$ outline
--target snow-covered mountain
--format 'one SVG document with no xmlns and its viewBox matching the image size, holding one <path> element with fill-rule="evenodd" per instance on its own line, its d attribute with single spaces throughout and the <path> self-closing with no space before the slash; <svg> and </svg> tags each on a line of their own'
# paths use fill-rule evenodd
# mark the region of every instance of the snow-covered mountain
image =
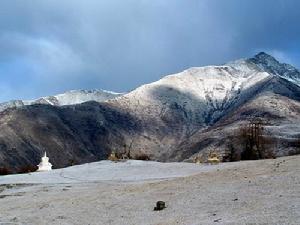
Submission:
<svg viewBox="0 0 300 225">
<path fill-rule="evenodd" d="M 239 60 L 218 66 L 193 67 L 177 74 L 169 75 L 164 77 L 160 80 L 149 84 L 144 85 L 112 102 L 116 102 L 123 105 L 122 108 L 127 108 L 138 117 L 144 117 L 148 113 L 150 117 L 159 118 L 166 116 L 171 112 L 170 117 L 175 117 L 174 113 L 182 111 L 189 120 L 186 123 L 193 121 L 193 125 L 199 124 L 202 126 L 203 124 L 208 125 L 213 123 L 227 113 L 233 106 L 249 99 L 256 90 L 262 83 L 275 77 L 283 78 L 292 82 L 297 85 L 300 85 L 300 72 L 289 64 L 279 63 L 274 57 L 262 52 L 252 58 Z"/>
<path fill-rule="evenodd" d="M 267 131 L 271 137 L 276 139 L 278 155 L 286 155 L 295 150 L 294 142 L 300 135 L 300 88 L 299 84 L 300 74 L 298 70 L 289 65 L 279 62 L 271 56 L 265 53 L 260 53 L 249 59 L 242 59 L 218 66 L 194 67 L 177 74 L 169 75 L 155 82 L 144 85 L 124 95 L 100 103 L 88 102 L 70 107 L 56 107 L 41 104 L 18 108 L 1 113 L 0 122 L 0 162 L 13 162 L 17 164 L 26 158 L 28 163 L 38 163 L 40 154 L 46 150 L 57 167 L 67 166 L 70 161 L 75 161 L 79 163 L 102 159 L 106 158 L 111 151 L 130 151 L 132 155 L 147 154 L 152 159 L 164 161 L 179 161 L 187 159 L 196 154 L 210 150 L 223 151 L 226 147 L 228 138 L 239 125 L 248 121 L 255 117 L 263 118 L 268 121 Z M 11 149 L 15 149 L 13 155 Z"/>
<path fill-rule="evenodd" d="M 279 112 L 272 111 L 274 106 L 268 102 L 278 101 L 279 96 L 286 95 L 290 97 L 292 102 L 285 102 L 279 109 L 287 109 L 293 105 L 297 115 L 294 119 L 300 122 L 299 112 L 296 110 L 299 106 L 298 102 L 300 98 L 300 89 L 299 85 L 300 75 L 299 71 L 289 65 L 280 63 L 271 56 L 265 53 L 259 53 L 252 58 L 239 60 L 218 66 L 193 67 L 177 74 L 169 75 L 153 83 L 144 85 L 125 95 L 117 99 L 109 101 L 114 107 L 124 110 L 137 120 L 142 128 L 142 132 L 138 135 L 128 139 L 141 149 L 149 154 L 153 154 L 161 160 L 170 160 L 171 158 L 182 159 L 187 156 L 178 157 L 172 153 L 176 149 L 196 134 L 210 128 L 232 112 L 237 110 L 261 93 L 265 95 L 264 101 L 258 98 L 257 102 L 261 102 L 262 105 L 256 108 L 257 112 L 261 111 L 263 106 L 271 106 L 266 110 L 271 116 L 273 112 L 284 118 L 290 116 L 283 110 Z M 295 132 L 300 134 L 300 128 Z M 194 149 L 195 153 L 200 150 Z"/>
<path fill-rule="evenodd" d="M 78 104 L 89 101 L 103 102 L 117 97 L 123 95 L 123 93 L 117 93 L 109 91 L 103 90 L 73 90 L 65 92 L 65 93 L 52 96 L 42 97 L 38 99 L 32 100 L 14 100 L 2 103 L 0 103 L 0 112 L 8 108 L 19 107 L 26 105 L 41 104 L 45 104 L 57 106 L 71 105 Z"/>
<path fill-rule="evenodd" d="M 253 65 L 258 66 L 261 71 L 265 71 L 271 74 L 276 75 L 283 78 L 288 80 L 300 86 L 300 71 L 294 67 L 290 65 L 285 63 L 281 63 L 278 61 L 273 57 L 263 52 L 261 52 L 254 57 L 247 60 L 246 61 L 249 65 Z"/>
</svg>

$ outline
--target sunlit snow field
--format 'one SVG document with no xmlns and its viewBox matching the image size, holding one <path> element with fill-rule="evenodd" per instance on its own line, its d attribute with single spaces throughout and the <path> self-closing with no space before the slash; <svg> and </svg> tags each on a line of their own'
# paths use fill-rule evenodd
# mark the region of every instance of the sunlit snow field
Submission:
<svg viewBox="0 0 300 225">
<path fill-rule="evenodd" d="M 44 172 L 37 172 L 26 174 L 4 176 L 0 178 L 0 184 L 29 183 L 49 183 L 47 184 L 56 183 L 71 183 L 94 182 L 101 182 L 105 181 L 118 182 L 140 182 L 150 180 L 162 180 L 179 177 L 183 177 L 197 174 L 202 172 L 215 170 L 226 165 L 225 164 L 215 165 L 207 165 L 203 164 L 201 165 L 190 163 L 163 163 L 151 161 L 141 161 L 133 160 L 114 162 L 105 160 L 76 166 Z"/>
</svg>

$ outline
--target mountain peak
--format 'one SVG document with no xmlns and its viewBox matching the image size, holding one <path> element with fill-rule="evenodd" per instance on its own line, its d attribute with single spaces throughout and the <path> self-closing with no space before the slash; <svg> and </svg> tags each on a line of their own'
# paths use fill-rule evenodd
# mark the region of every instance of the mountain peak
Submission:
<svg viewBox="0 0 300 225">
<path fill-rule="evenodd" d="M 280 64 L 281 63 L 272 56 L 264 52 L 259 52 L 259 53 L 254 56 L 255 57 L 248 59 L 250 60 L 256 64 L 264 65 L 269 66 L 275 66 Z"/>
<path fill-rule="evenodd" d="M 257 53 L 254 57 L 255 58 L 262 59 L 269 58 L 276 59 L 274 57 L 269 54 L 268 54 L 265 52 L 261 52 Z"/>
<path fill-rule="evenodd" d="M 246 62 L 253 64 L 254 64 L 262 71 L 267 72 L 271 74 L 279 76 L 285 79 L 287 79 L 297 84 L 298 85 L 300 85 L 300 72 L 294 67 L 288 64 L 279 62 L 279 61 L 272 56 L 264 52 L 261 52 L 257 54 L 252 58 L 247 59 Z"/>
<path fill-rule="evenodd" d="M 282 78 L 286 79 L 300 86 L 300 71 L 291 65 L 284 63 L 282 63 L 275 58 L 271 55 L 264 52 L 260 52 L 258 53 L 252 57 L 247 59 L 241 59 L 230 62 L 224 65 L 230 66 L 238 70 L 240 74 L 244 76 L 248 74 L 249 75 L 253 74 L 253 71 L 260 72 L 266 72 L 272 75 L 281 77 Z"/>
</svg>

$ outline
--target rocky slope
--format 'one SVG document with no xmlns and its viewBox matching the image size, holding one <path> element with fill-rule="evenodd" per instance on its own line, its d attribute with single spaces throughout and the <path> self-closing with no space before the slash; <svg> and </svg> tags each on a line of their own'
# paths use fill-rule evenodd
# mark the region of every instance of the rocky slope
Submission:
<svg viewBox="0 0 300 225">
<path fill-rule="evenodd" d="M 0 103 L 0 111 L 3 111 L 9 108 L 14 108 L 23 106 L 27 105 L 40 104 L 47 104 L 57 106 L 69 105 L 78 104 L 89 101 L 103 102 L 104 101 L 115 98 L 122 95 L 122 93 L 118 93 L 102 90 L 70 90 L 72 91 L 65 92 L 65 93 L 52 96 L 42 97 L 38 99 L 34 100 L 14 100 L 2 103 Z"/>
<path fill-rule="evenodd" d="M 15 168 L 27 164 L 37 164 L 41 153 L 46 150 L 56 167 L 62 167 L 74 162 L 79 163 L 106 158 L 111 151 L 131 151 L 132 155 L 144 153 L 148 155 L 153 159 L 163 161 L 179 161 L 187 159 L 198 153 L 206 152 L 212 149 L 222 151 L 226 148 L 226 141 L 231 132 L 242 123 L 254 117 L 259 117 L 269 121 L 267 130 L 270 135 L 276 136 L 278 140 L 276 150 L 278 155 L 286 155 L 296 147 L 289 143 L 295 141 L 300 134 L 300 130 L 297 125 L 300 121 L 300 72 L 289 65 L 280 63 L 272 57 L 264 53 L 260 53 L 252 58 L 239 60 L 223 65 L 191 68 L 180 73 L 167 76 L 156 82 L 144 85 L 129 93 L 103 103 L 91 102 L 70 106 L 35 105 L 6 110 L 0 114 L 0 164 Z"/>
</svg>

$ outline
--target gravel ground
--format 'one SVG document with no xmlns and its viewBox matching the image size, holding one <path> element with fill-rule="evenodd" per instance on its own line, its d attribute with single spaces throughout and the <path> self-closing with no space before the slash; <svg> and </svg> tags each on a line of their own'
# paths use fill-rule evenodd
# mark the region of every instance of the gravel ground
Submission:
<svg viewBox="0 0 300 225">
<path fill-rule="evenodd" d="M 16 176 L 18 181 L 23 179 L 22 175 L 4 177 L 0 177 L 0 224 L 26 224 L 30 225 L 57 224 L 99 225 L 104 224 L 137 225 L 150 224 L 161 225 L 182 224 L 186 225 L 219 224 L 281 224 L 300 224 L 300 155 L 269 160 L 251 161 L 221 164 L 217 166 L 199 166 L 199 171 L 191 169 L 191 165 L 174 163 L 181 171 L 187 166 L 193 175 L 186 173 L 180 174 L 185 177 L 174 177 L 174 171 L 164 176 L 160 175 L 156 179 L 152 176 L 147 175 L 151 170 L 139 170 L 141 174 L 147 173 L 145 178 L 117 180 L 110 180 L 105 179 L 97 181 L 95 176 L 88 176 L 86 181 L 81 177 L 80 181 L 60 182 L 42 182 L 38 184 L 36 178 L 32 179 L 34 184 L 30 184 L 30 179 L 26 178 L 24 182 L 16 182 Z M 152 211 L 158 199 L 166 202 L 167 208 L 161 211 Z M 147 168 L 155 165 L 156 169 L 162 167 L 167 171 L 173 168 L 171 163 L 168 167 L 164 163 L 146 164 Z M 135 163 L 128 163 L 128 168 L 137 167 Z M 121 171 L 117 162 L 115 171 Z M 134 175 L 136 176 L 137 168 L 134 168 Z M 159 169 L 153 172 L 158 173 Z M 127 167 L 122 167 L 125 171 Z M 69 175 L 73 174 L 69 170 Z M 76 171 L 80 174 L 80 170 Z"/>
</svg>

